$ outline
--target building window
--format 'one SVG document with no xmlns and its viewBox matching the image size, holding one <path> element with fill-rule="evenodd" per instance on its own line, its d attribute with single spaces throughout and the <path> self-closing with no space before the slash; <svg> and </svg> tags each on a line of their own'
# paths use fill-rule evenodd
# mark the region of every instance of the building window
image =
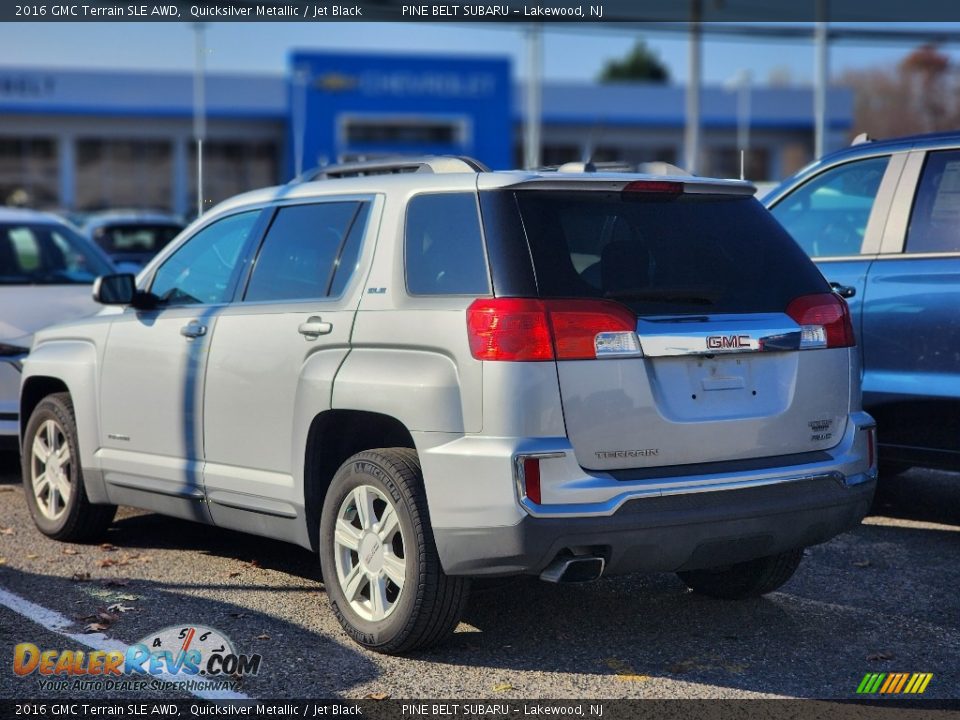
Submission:
<svg viewBox="0 0 960 720">
<path fill-rule="evenodd" d="M 276 143 L 268 141 L 212 141 L 203 143 L 204 206 L 208 208 L 221 201 L 239 193 L 276 184 L 278 180 L 278 151 Z M 189 197 L 193 199 L 196 195 L 196 144 L 190 143 Z"/>
<path fill-rule="evenodd" d="M 22 139 L 0 138 L 0 204 L 17 205 L 38 208 L 56 207 L 59 201 L 58 180 L 59 165 L 58 161 L 56 143 L 53 139 Z"/>
<path fill-rule="evenodd" d="M 104 140 L 87 138 L 78 140 L 76 147 L 76 208 L 82 210 L 99 210 L 119 207 L 170 210 L 172 197 L 172 146 L 170 142 L 158 140 Z"/>
</svg>

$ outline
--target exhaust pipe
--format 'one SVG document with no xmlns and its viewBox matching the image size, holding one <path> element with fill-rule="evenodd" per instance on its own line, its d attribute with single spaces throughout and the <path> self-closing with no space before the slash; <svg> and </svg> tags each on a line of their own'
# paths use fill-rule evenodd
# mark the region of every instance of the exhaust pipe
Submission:
<svg viewBox="0 0 960 720">
<path fill-rule="evenodd" d="M 596 580 L 602 575 L 605 565 L 605 560 L 601 557 L 568 557 L 555 559 L 539 576 L 541 580 L 554 583 L 584 583 Z"/>
</svg>

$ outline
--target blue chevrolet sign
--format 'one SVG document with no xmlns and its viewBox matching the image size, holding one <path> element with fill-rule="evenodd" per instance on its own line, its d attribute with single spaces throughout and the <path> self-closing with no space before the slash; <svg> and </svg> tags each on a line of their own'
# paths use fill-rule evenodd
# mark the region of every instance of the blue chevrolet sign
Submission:
<svg viewBox="0 0 960 720">
<path fill-rule="evenodd" d="M 359 55 L 304 52 L 292 54 L 289 84 L 289 145 L 292 161 L 291 172 L 331 162 L 396 154 L 465 154 L 476 158 L 497 170 L 511 166 L 512 127 L 510 65 L 507 59 L 453 59 L 446 57 L 397 55 Z"/>
</svg>

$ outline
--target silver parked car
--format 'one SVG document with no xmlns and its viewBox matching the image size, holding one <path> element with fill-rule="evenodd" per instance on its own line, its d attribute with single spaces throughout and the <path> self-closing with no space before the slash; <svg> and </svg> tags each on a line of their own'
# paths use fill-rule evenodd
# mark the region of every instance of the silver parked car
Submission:
<svg viewBox="0 0 960 720">
<path fill-rule="evenodd" d="M 92 214 L 86 217 L 82 229 L 111 259 L 118 267 L 129 266 L 137 271 L 151 259 L 186 227 L 181 220 L 167 213 L 135 210 L 111 210 Z"/>
<path fill-rule="evenodd" d="M 56 216 L 24 209 L 0 208 L 0 442 L 15 447 L 19 428 L 18 413 L 22 361 L 29 351 L 35 331 L 52 324 L 95 313 L 101 308 L 91 298 L 91 286 L 96 277 L 115 271 L 106 256 Z"/>
<path fill-rule="evenodd" d="M 530 574 L 559 583 L 635 571 L 675 571 L 695 591 L 726 598 L 754 597 L 782 586 L 798 566 L 803 550 L 860 522 L 875 488 L 874 422 L 860 407 L 859 371 L 847 306 L 743 183 L 686 177 L 488 171 L 473 160 L 434 158 L 326 168 L 293 184 L 246 194 L 224 203 L 195 223 L 140 274 L 101 277 L 94 295 L 123 311 L 41 332 L 23 370 L 23 479 L 37 527 L 52 537 L 75 541 L 102 532 L 119 503 L 289 541 L 318 552 L 329 599 L 348 634 L 367 648 L 396 653 L 432 644 L 457 626 L 471 577 Z"/>
</svg>

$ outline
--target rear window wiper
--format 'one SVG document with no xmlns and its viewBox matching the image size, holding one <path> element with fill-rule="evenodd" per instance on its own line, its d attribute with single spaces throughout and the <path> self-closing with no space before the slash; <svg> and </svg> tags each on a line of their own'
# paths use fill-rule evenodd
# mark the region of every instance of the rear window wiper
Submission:
<svg viewBox="0 0 960 720">
<path fill-rule="evenodd" d="M 643 290 L 610 291 L 603 294 L 605 298 L 617 300 L 656 302 L 697 305 L 715 305 L 715 299 L 702 295 L 688 294 L 675 290 Z"/>
</svg>

